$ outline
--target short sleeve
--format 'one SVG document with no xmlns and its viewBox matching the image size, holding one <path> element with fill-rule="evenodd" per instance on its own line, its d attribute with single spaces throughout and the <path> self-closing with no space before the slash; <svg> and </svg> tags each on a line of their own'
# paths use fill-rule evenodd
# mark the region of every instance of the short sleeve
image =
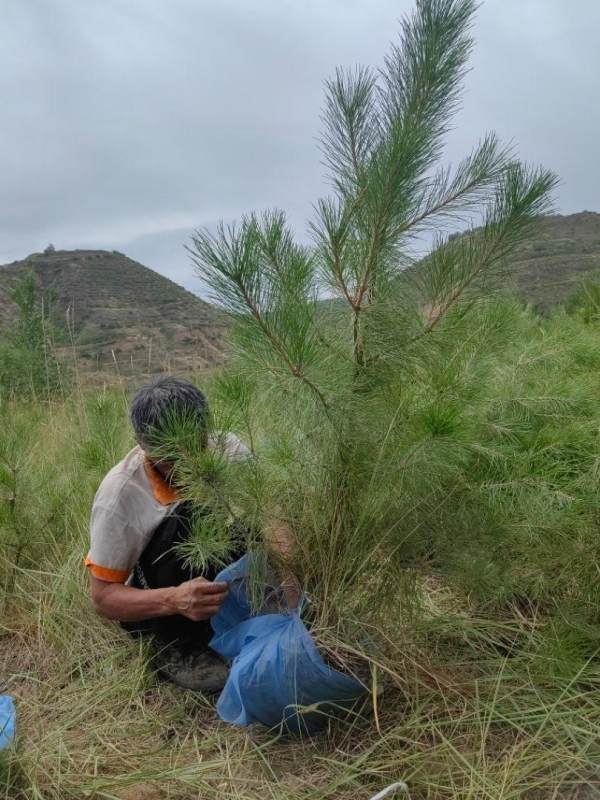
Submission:
<svg viewBox="0 0 600 800">
<path fill-rule="evenodd" d="M 132 525 L 131 521 L 119 508 L 118 504 L 111 505 L 95 502 L 92 509 L 90 524 L 90 549 L 85 562 L 93 576 L 105 581 L 125 583 L 146 544 L 146 538 L 141 531 Z"/>
</svg>

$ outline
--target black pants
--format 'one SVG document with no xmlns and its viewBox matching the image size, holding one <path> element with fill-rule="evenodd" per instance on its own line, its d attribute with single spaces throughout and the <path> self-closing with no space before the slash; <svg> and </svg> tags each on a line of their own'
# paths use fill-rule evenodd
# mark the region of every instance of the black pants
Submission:
<svg viewBox="0 0 600 800">
<path fill-rule="evenodd" d="M 177 545 L 187 540 L 191 533 L 191 506 L 187 503 L 180 503 L 174 513 L 166 518 L 156 530 L 139 559 L 134 568 L 130 585 L 143 589 L 153 589 L 175 586 L 197 577 L 202 577 L 213 581 L 220 568 L 212 566 L 203 571 L 195 570 L 184 563 L 184 559 L 177 553 Z M 173 615 L 165 617 L 153 618 L 132 622 L 122 622 L 121 625 L 135 636 L 152 634 L 159 645 L 176 645 L 183 652 L 196 650 L 207 646 L 213 634 L 209 621 L 193 621 L 181 615 Z M 228 559 L 231 564 L 243 555 L 243 548 L 233 547 Z"/>
</svg>

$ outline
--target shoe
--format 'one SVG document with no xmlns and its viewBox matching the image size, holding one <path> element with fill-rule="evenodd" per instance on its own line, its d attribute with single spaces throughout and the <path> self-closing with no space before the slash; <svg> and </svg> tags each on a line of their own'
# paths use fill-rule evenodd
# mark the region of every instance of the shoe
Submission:
<svg viewBox="0 0 600 800">
<path fill-rule="evenodd" d="M 213 694 L 221 691 L 227 680 L 229 670 L 227 665 L 221 657 L 213 651 L 208 649 L 201 649 L 189 652 L 182 652 L 176 646 L 170 645 L 158 652 L 154 659 L 159 673 L 175 684 L 183 688 L 205 694 Z"/>
</svg>

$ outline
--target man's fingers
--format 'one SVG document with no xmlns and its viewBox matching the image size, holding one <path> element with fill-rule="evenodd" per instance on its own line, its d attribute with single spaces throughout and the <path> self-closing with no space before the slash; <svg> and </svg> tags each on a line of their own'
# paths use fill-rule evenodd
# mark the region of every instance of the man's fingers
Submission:
<svg viewBox="0 0 600 800">
<path fill-rule="evenodd" d="M 203 606 L 214 605 L 221 605 L 228 595 L 228 590 L 221 590 L 217 592 L 212 591 L 209 594 L 202 589 L 192 587 L 190 595 L 190 601 L 195 605 Z"/>
<path fill-rule="evenodd" d="M 192 593 L 192 602 L 198 603 L 206 605 L 220 604 L 224 601 L 228 594 L 228 592 L 223 592 L 207 594 L 199 592 Z"/>
<path fill-rule="evenodd" d="M 203 578 L 197 578 L 190 581 L 190 583 L 193 589 L 194 593 L 203 594 L 216 594 L 214 595 L 222 594 L 226 595 L 228 591 L 228 586 L 227 582 L 210 582 Z"/>
<path fill-rule="evenodd" d="M 205 593 L 215 593 L 215 594 L 228 592 L 228 586 L 227 582 L 220 581 L 222 582 L 210 582 L 205 585 Z"/>
<path fill-rule="evenodd" d="M 200 600 L 196 599 L 192 604 L 192 607 L 197 610 L 200 611 L 215 607 L 220 608 L 223 604 L 225 597 L 212 599 L 212 596 L 210 600 Z"/>
</svg>

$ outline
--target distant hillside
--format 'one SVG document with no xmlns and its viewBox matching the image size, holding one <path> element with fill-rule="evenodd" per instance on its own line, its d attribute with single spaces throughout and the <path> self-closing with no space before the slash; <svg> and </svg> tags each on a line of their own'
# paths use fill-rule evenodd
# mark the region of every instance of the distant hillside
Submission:
<svg viewBox="0 0 600 800">
<path fill-rule="evenodd" d="M 567 216 L 554 215 L 541 218 L 537 224 L 533 235 L 517 249 L 509 265 L 513 290 L 540 311 L 547 311 L 552 307 L 564 302 L 571 296 L 585 275 L 591 273 L 600 273 L 600 213 L 585 211 Z M 323 300 L 323 310 L 346 308 L 345 300 Z"/>
<path fill-rule="evenodd" d="M 9 326 L 16 312 L 9 294 L 15 281 L 29 270 L 34 272 L 41 294 L 53 299 L 55 321 L 64 334 L 65 346 L 74 346 L 79 356 L 79 363 L 92 372 L 115 374 L 116 365 L 121 374 L 137 376 L 160 371 L 188 372 L 221 363 L 224 359 L 228 329 L 226 319 L 218 310 L 168 279 L 116 251 L 77 250 L 35 253 L 23 260 L 0 266 L 0 330 Z M 566 300 L 586 273 L 600 270 L 600 214 L 585 211 L 571 216 L 556 215 L 542 219 L 534 236 L 517 251 L 513 266 L 515 288 L 524 298 L 543 311 Z"/>
<path fill-rule="evenodd" d="M 517 251 L 513 266 L 514 278 L 517 290 L 540 310 L 545 310 L 567 299 L 585 273 L 600 270 L 600 214 L 585 211 L 567 216 L 555 215 L 546 217 L 541 220 L 534 236 Z"/>
<path fill-rule="evenodd" d="M 6 327 L 14 317 L 15 309 L 9 294 L 15 281 L 29 270 L 34 272 L 41 294 L 53 300 L 55 322 L 65 333 L 66 343 L 75 345 L 81 364 L 94 371 L 115 373 L 115 363 L 123 374 L 141 374 L 167 370 L 185 372 L 219 363 L 223 360 L 226 331 L 225 319 L 216 309 L 165 277 L 119 253 L 99 250 L 76 250 L 35 253 L 22 260 L 0 267 L 0 327 Z"/>
</svg>

